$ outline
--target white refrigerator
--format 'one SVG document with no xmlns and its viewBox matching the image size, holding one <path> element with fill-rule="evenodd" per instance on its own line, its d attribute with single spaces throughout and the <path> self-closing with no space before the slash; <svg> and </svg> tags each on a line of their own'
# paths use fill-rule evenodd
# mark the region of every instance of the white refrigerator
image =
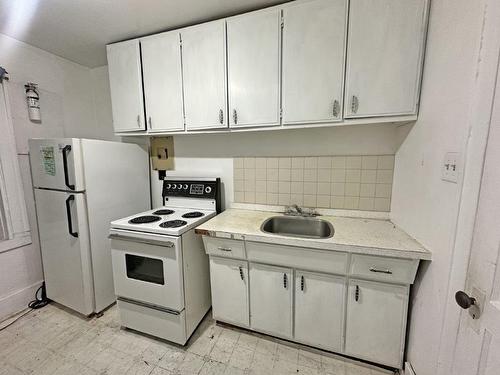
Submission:
<svg viewBox="0 0 500 375">
<path fill-rule="evenodd" d="M 67 139 L 29 139 L 31 169 L 34 191 L 44 274 L 48 298 L 82 314 L 89 315 L 103 310 L 115 301 L 110 246 L 108 238 L 109 224 L 113 220 L 150 209 L 149 156 L 145 147 L 134 144 L 84 139 L 69 138 Z"/>
</svg>

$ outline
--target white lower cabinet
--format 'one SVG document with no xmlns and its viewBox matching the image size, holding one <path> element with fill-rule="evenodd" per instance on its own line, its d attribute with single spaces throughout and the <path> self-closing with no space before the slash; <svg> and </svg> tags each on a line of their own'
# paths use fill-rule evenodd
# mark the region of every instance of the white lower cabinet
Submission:
<svg viewBox="0 0 500 375">
<path fill-rule="evenodd" d="M 345 354 L 394 367 L 400 367 L 401 365 L 404 347 L 409 287 L 384 283 L 352 279 L 349 282 L 347 304 Z"/>
<path fill-rule="evenodd" d="M 248 327 L 249 326 L 248 283 L 248 263 L 244 261 L 224 258 L 210 257 L 210 272 L 212 300 L 213 315 L 214 319 Z"/>
<path fill-rule="evenodd" d="M 409 291 L 417 271 L 419 260 L 330 251 L 223 238 L 204 237 L 205 250 L 210 256 L 210 264 L 213 312 L 214 319 L 323 349 L 347 355 L 379 364 L 401 369 L 403 365 Z"/>
<path fill-rule="evenodd" d="M 306 272 L 297 270 L 295 276 L 295 339 L 307 344 L 335 351 L 342 351 L 345 305 L 345 296 L 346 282 L 345 277 L 336 276 L 317 273 Z"/>
<path fill-rule="evenodd" d="M 293 286 L 292 271 L 290 268 L 286 268 L 260 264 L 250 263 L 250 272 L 249 270 L 250 284 L 251 328 L 284 337 L 292 338 L 292 294 Z"/>
</svg>

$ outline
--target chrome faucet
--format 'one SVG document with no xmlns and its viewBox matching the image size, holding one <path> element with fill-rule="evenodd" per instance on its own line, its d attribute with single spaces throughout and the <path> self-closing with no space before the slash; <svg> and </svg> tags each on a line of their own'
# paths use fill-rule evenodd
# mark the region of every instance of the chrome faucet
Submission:
<svg viewBox="0 0 500 375">
<path fill-rule="evenodd" d="M 287 206 L 286 205 L 284 214 L 286 215 L 293 216 L 302 216 L 306 217 L 317 216 L 319 215 L 314 209 L 310 208 L 302 208 L 296 204 L 292 204 L 292 205 Z"/>
</svg>

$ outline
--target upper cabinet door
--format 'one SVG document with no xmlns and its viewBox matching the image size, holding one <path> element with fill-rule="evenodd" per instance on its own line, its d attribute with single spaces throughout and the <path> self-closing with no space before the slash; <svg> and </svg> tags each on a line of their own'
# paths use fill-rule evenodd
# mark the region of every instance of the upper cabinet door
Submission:
<svg viewBox="0 0 500 375">
<path fill-rule="evenodd" d="M 251 126 L 271 126 L 280 124 L 280 38 L 281 18 L 279 9 L 274 9 L 270 11 L 260 11 L 227 19 L 228 66 L 228 76 L 230 123 L 230 127 Z"/>
<path fill-rule="evenodd" d="M 348 35 L 345 110 L 346 118 L 416 114 L 417 108 L 421 66 L 425 31 L 425 19 L 427 0 L 358 0 L 350 2 Z"/>
<path fill-rule="evenodd" d="M 139 40 L 133 40 L 107 46 L 107 56 L 112 105 L 113 125 L 116 133 L 145 130 L 144 110 L 143 99 L 141 67 L 140 50 Z"/>
<path fill-rule="evenodd" d="M 148 128 L 151 132 L 184 130 L 184 121 L 182 87 L 181 55 L 180 36 L 179 32 L 168 32 L 141 40 L 142 62 L 144 85 L 144 94 L 146 106 L 146 116 L 148 124 Z"/>
<path fill-rule="evenodd" d="M 345 37 L 347 12 L 346 0 L 316 0 L 293 4 L 283 9 L 284 18 L 283 39 L 283 124 L 330 122 L 342 120 Z"/>
<path fill-rule="evenodd" d="M 182 47 L 182 59 L 184 90 L 185 121 L 187 130 L 221 128 L 227 127 L 226 53 L 225 20 L 220 20 L 192 27 L 181 31 Z"/>
</svg>

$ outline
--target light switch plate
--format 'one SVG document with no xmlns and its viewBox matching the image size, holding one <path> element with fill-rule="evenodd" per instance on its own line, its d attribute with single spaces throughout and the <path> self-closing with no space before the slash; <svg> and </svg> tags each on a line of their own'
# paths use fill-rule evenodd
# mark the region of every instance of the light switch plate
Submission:
<svg viewBox="0 0 500 375">
<path fill-rule="evenodd" d="M 442 180 L 450 182 L 457 183 L 460 170 L 460 154 L 457 152 L 449 152 L 445 154 L 444 160 L 442 166 Z"/>
</svg>

